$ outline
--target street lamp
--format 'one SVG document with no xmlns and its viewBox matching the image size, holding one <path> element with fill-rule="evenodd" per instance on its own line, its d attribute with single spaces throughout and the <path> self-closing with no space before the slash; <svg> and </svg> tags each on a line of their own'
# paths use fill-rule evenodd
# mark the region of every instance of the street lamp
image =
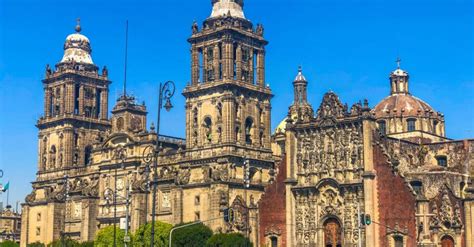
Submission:
<svg viewBox="0 0 474 247">
<path fill-rule="evenodd" d="M 116 198 L 124 199 L 125 201 L 126 206 L 125 225 L 125 227 L 124 246 L 127 247 L 129 242 L 130 242 L 130 238 L 128 234 L 130 215 L 129 210 L 130 212 L 130 206 L 131 198 L 130 200 L 131 185 L 129 181 L 127 180 L 126 192 L 126 196 L 124 197 L 120 195 L 117 194 L 117 192 L 113 192 L 110 188 L 105 190 L 104 195 L 105 198 L 107 202 L 107 205 L 110 200 L 113 196 L 112 200 L 116 201 Z M 114 223 L 116 220 L 116 218 L 114 218 Z"/>
<path fill-rule="evenodd" d="M 156 133 L 157 137 L 156 144 L 154 151 L 154 168 L 153 166 L 154 171 L 153 178 L 152 211 L 152 222 L 151 231 L 150 246 L 153 247 L 154 245 L 155 222 L 156 206 L 156 196 L 158 180 L 158 170 L 157 172 L 159 154 L 160 150 L 159 138 L 160 132 L 160 126 L 161 108 L 165 108 L 166 111 L 170 111 L 173 106 L 172 105 L 170 100 L 175 92 L 175 85 L 173 81 L 168 81 L 164 83 L 160 83 L 159 88 L 158 112 L 157 119 Z M 163 107 L 163 102 L 165 103 Z"/>
<path fill-rule="evenodd" d="M 114 178 L 114 188 L 113 195 L 114 213 L 113 220 L 114 218 L 113 224 L 114 228 L 113 237 L 113 246 L 116 247 L 116 233 L 117 205 L 117 165 L 115 165 Z M 114 153 L 115 158 L 120 159 L 122 168 L 125 168 L 126 153 L 126 149 L 122 146 L 120 146 L 115 149 L 115 155 Z"/>
<path fill-rule="evenodd" d="M 66 246 L 65 242 L 66 226 L 66 216 L 67 218 L 66 212 L 67 202 L 69 198 L 69 179 L 68 175 L 65 175 L 64 178 L 65 187 L 64 196 L 65 204 L 64 222 L 64 227 L 62 232 L 61 233 L 61 245 L 64 247 Z"/>
</svg>

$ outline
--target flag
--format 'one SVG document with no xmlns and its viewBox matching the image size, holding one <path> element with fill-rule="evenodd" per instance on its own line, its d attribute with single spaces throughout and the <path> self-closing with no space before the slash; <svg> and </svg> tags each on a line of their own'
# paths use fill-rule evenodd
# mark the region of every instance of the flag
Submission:
<svg viewBox="0 0 474 247">
<path fill-rule="evenodd" d="M 4 186 L 2 191 L 5 192 L 9 189 L 9 182 Z"/>
</svg>

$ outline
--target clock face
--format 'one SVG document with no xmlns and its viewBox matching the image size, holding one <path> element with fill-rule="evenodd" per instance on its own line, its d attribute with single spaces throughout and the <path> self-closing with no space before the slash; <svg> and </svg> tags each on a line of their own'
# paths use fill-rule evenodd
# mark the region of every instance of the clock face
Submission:
<svg viewBox="0 0 474 247">
<path fill-rule="evenodd" d="M 124 123 L 124 119 L 121 117 L 117 119 L 117 129 L 120 130 L 118 131 L 123 130 Z"/>
<path fill-rule="evenodd" d="M 141 126 L 141 119 L 138 117 L 132 117 L 131 122 L 131 129 L 134 130 L 139 130 Z"/>
</svg>

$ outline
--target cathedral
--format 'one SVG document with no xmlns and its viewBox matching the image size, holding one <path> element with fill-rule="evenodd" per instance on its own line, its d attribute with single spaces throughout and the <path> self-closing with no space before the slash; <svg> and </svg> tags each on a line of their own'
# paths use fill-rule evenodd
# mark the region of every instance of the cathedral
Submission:
<svg viewBox="0 0 474 247">
<path fill-rule="evenodd" d="M 255 246 L 339 247 L 344 246 L 408 246 L 445 247 L 474 245 L 474 171 L 472 167 L 474 140 L 452 140 L 445 136 L 444 115 L 413 95 L 409 88 L 409 74 L 399 66 L 390 74 L 387 86 L 391 93 L 373 108 L 365 101 L 348 106 L 332 91 L 326 93 L 317 109 L 309 102 L 315 97 L 307 94 L 308 83 L 300 67 L 293 82 L 294 100 L 285 119 L 272 131 L 271 124 L 271 101 L 273 94 L 265 79 L 265 41 L 263 24 L 255 25 L 244 16 L 244 0 L 212 0 L 212 12 L 202 25 L 193 22 L 190 35 L 191 81 L 181 92 L 185 98 L 186 130 L 184 139 L 158 134 L 153 124 L 147 129 L 147 107 L 125 92 L 116 101 L 110 116 L 108 111 L 110 82 L 107 67 L 100 68 L 93 62 L 90 41 L 82 32 L 80 24 L 65 40 L 63 57 L 54 67 L 46 66 L 44 81 L 44 114 L 38 121 L 38 161 L 36 177 L 22 207 L 21 246 L 36 242 L 47 243 L 66 237 L 81 241 L 92 241 L 100 228 L 120 223 L 120 219 L 129 217 L 131 233 L 152 220 L 152 213 L 158 220 L 174 224 L 201 220 L 215 232 L 240 232 L 249 237 Z M 234 209 L 234 221 L 224 221 L 224 211 L 229 208 Z M 158 178 L 156 196 L 152 191 L 151 180 Z M 118 195 L 112 201 L 109 194 Z"/>
</svg>

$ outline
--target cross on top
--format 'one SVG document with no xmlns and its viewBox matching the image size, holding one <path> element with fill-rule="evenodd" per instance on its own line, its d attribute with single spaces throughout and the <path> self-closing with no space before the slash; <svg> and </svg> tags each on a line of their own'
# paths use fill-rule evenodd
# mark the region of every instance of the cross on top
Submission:
<svg viewBox="0 0 474 247">
<path fill-rule="evenodd" d="M 400 69 L 401 58 L 400 60 L 399 56 L 396 61 L 398 69 Z"/>
</svg>

